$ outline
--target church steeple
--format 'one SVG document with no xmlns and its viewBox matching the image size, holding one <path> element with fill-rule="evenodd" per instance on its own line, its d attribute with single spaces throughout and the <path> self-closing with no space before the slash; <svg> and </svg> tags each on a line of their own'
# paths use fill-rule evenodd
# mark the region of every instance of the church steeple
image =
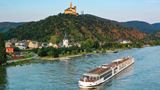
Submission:
<svg viewBox="0 0 160 90">
<path fill-rule="evenodd" d="M 68 39 L 67 36 L 66 32 L 65 31 L 64 39 Z"/>
<path fill-rule="evenodd" d="M 63 41 L 63 47 L 69 47 L 69 40 L 68 40 L 66 32 L 65 33 Z"/>
</svg>

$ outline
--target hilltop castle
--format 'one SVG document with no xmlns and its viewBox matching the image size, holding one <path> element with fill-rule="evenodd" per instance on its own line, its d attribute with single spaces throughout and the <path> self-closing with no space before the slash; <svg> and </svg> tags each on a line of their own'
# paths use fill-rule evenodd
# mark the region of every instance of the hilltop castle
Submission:
<svg viewBox="0 0 160 90">
<path fill-rule="evenodd" d="M 72 7 L 72 1 L 70 4 L 70 7 L 65 10 L 64 13 L 65 14 L 71 14 L 77 16 L 78 16 L 78 13 L 76 11 L 76 6 Z"/>
</svg>

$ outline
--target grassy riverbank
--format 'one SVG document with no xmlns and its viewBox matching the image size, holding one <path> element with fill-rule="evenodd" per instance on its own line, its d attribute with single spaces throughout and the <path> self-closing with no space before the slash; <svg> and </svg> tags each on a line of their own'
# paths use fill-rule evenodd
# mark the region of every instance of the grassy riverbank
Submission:
<svg viewBox="0 0 160 90">
<path fill-rule="evenodd" d="M 35 59 L 39 56 L 37 54 L 33 54 L 31 57 L 23 58 L 24 59 L 11 60 L 7 61 L 7 64 L 19 62 L 29 60 Z"/>
<path fill-rule="evenodd" d="M 6 66 L 15 65 L 20 65 L 25 63 L 29 63 L 33 60 L 38 58 L 38 55 L 32 52 L 29 52 L 31 53 L 27 53 L 29 54 L 24 57 L 26 58 L 18 59 L 14 60 L 16 59 L 12 60 L 7 60 L 7 62 L 2 65 Z"/>
<path fill-rule="evenodd" d="M 56 58 L 52 57 L 52 56 L 38 57 L 38 59 L 43 60 L 49 60 L 53 61 L 56 60 L 66 60 L 77 57 L 80 57 L 84 55 L 92 54 L 105 53 L 116 53 L 122 50 L 127 50 L 125 49 L 113 49 L 115 50 L 111 50 L 99 51 L 101 50 L 97 51 L 89 52 L 85 52 L 77 54 L 67 55 L 60 56 Z"/>
</svg>

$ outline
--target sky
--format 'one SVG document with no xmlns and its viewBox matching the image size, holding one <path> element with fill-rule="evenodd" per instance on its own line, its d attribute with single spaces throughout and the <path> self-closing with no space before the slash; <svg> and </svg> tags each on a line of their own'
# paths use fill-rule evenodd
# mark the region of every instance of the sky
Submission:
<svg viewBox="0 0 160 90">
<path fill-rule="evenodd" d="M 104 18 L 114 20 L 121 22 L 136 20 L 141 21 L 145 21 L 149 23 L 153 23 L 160 22 L 160 0 L 0 0 L 0 22 L 4 22 L 8 21 L 13 22 L 22 22 L 37 21 L 43 19 L 44 19 L 49 16 L 56 15 L 59 13 L 63 13 L 65 9 L 69 7 L 70 2 L 73 2 L 73 5 L 76 5 L 78 13 L 81 13 L 83 10 L 85 14 L 90 14 L 98 16 Z"/>
</svg>

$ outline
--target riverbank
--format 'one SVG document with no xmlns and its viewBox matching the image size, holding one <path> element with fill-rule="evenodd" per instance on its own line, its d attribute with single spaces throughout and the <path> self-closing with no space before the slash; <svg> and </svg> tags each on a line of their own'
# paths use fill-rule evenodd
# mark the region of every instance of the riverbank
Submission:
<svg viewBox="0 0 160 90">
<path fill-rule="evenodd" d="M 79 57 L 86 56 L 87 55 L 88 56 L 98 54 L 102 54 L 100 53 L 106 54 L 113 53 L 117 53 L 124 50 L 132 49 L 134 48 L 122 48 L 124 49 L 119 49 L 105 50 L 101 50 L 90 52 L 87 53 L 87 52 L 79 54 L 71 55 L 59 56 L 61 57 L 55 58 L 50 56 L 42 57 L 41 57 L 34 53 L 35 54 L 31 57 L 22 59 L 15 60 L 11 60 L 7 61 L 7 63 L 3 65 L 20 65 L 26 63 L 32 63 L 32 60 L 36 60 L 49 61 L 54 61 L 58 60 L 63 61 L 68 60 Z"/>
<path fill-rule="evenodd" d="M 57 60 L 66 60 L 77 57 L 83 56 L 85 54 L 78 54 L 76 55 L 70 55 L 56 58 L 48 56 L 44 57 L 38 57 L 38 59 L 43 60 L 48 60 L 52 61 Z"/>
<path fill-rule="evenodd" d="M 10 60 L 8 61 L 4 64 L 2 65 L 8 65 L 6 66 L 11 65 L 19 65 L 23 63 L 26 63 L 31 62 L 31 61 L 36 59 L 37 60 L 50 61 L 61 60 L 61 61 L 65 60 L 69 60 L 73 58 L 79 57 L 87 55 L 91 55 L 95 54 L 104 53 L 103 51 L 99 50 L 98 52 L 94 51 L 92 52 L 88 52 L 87 54 L 87 52 L 79 54 L 71 55 L 59 56 L 61 57 L 55 58 L 50 56 L 42 57 L 41 57 L 34 53 L 32 57 L 24 58 L 24 59 Z M 125 49 L 116 49 L 114 50 L 106 50 L 105 53 L 116 53 L 123 50 L 127 50 Z"/>
<path fill-rule="evenodd" d="M 31 57 L 26 58 L 22 59 L 13 60 L 9 60 L 3 65 L 9 65 L 15 63 L 23 62 L 35 59 L 37 59 L 38 55 L 37 54 L 33 54 L 33 56 Z"/>
<path fill-rule="evenodd" d="M 55 58 L 50 56 L 42 57 L 38 57 L 38 59 L 43 60 L 47 60 L 51 61 L 58 60 L 68 60 L 73 58 L 80 57 L 86 55 L 94 54 L 105 53 L 102 51 L 98 51 L 100 52 L 92 51 L 94 52 L 90 52 L 86 53 L 88 52 L 85 53 L 73 55 L 68 55 Z M 125 50 L 127 49 L 116 49 L 114 50 L 107 50 L 105 51 L 106 55 L 108 53 L 118 53 L 120 51 Z"/>
<path fill-rule="evenodd" d="M 11 60 L 7 61 L 7 64 L 12 63 L 23 61 L 35 59 L 35 58 L 39 56 L 37 55 L 34 56 L 29 58 L 20 59 L 16 60 Z"/>
</svg>

